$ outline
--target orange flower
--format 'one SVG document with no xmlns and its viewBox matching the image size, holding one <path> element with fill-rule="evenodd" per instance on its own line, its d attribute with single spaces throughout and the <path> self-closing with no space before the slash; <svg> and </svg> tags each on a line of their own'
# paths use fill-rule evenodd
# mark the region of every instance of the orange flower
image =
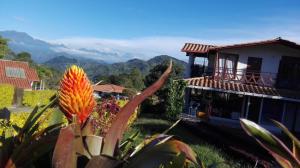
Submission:
<svg viewBox="0 0 300 168">
<path fill-rule="evenodd" d="M 62 110 L 69 121 L 72 121 L 73 116 L 76 116 L 78 123 L 83 124 L 89 116 L 96 104 L 96 101 L 94 100 L 93 93 L 93 89 L 83 69 L 75 65 L 72 65 L 65 73 L 62 80 L 60 81 L 59 98 L 59 105 L 61 110 Z"/>
</svg>

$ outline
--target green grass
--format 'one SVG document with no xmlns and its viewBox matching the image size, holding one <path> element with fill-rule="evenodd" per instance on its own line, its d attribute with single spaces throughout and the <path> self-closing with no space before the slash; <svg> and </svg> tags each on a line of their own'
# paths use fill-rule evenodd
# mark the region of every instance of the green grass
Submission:
<svg viewBox="0 0 300 168">
<path fill-rule="evenodd" d="M 223 151 L 208 143 L 204 141 L 182 126 L 178 125 L 170 131 L 169 134 L 174 136 L 178 139 L 190 145 L 197 155 L 197 156 L 206 166 L 214 164 L 216 168 L 244 168 L 253 167 L 254 165 L 251 166 L 250 163 L 243 161 L 237 160 L 229 156 Z M 160 119 L 146 118 L 139 118 L 125 134 L 125 138 L 129 136 L 138 131 L 141 132 L 140 133 L 135 143 L 135 145 L 139 144 L 145 137 L 150 136 L 154 134 L 162 132 L 171 126 L 171 123 L 165 120 Z"/>
</svg>

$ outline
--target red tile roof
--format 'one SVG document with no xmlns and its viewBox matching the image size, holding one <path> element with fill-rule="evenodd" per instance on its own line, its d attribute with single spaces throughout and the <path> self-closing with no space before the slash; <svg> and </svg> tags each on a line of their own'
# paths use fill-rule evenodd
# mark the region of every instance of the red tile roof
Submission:
<svg viewBox="0 0 300 168">
<path fill-rule="evenodd" d="M 206 53 L 211 49 L 216 47 L 216 46 L 201 44 L 186 43 L 182 49 L 181 51 L 184 52 L 202 53 Z"/>
<path fill-rule="evenodd" d="M 39 81 L 39 79 L 35 69 L 30 68 L 29 64 L 27 62 L 17 61 L 6 60 L 0 59 L 0 83 L 10 84 L 18 88 L 31 89 L 31 82 L 35 81 Z M 6 76 L 6 74 L 5 67 L 18 68 L 20 68 L 24 70 L 25 74 L 25 78 L 21 78 L 11 77 Z"/>
<path fill-rule="evenodd" d="M 214 80 L 212 77 L 199 77 L 195 78 L 183 79 L 188 82 L 188 87 L 193 88 L 197 88 L 207 90 L 212 90 L 216 91 L 232 93 L 248 95 L 253 96 L 263 97 L 276 98 L 283 98 L 292 100 L 300 102 L 300 92 L 280 89 L 277 89 L 273 87 L 261 86 L 252 85 L 240 83 L 229 81 Z"/>
<path fill-rule="evenodd" d="M 280 38 L 275 38 L 277 39 L 274 39 L 262 41 L 253 42 L 236 44 L 231 45 L 217 46 L 208 45 L 200 44 L 186 43 L 182 49 L 181 51 L 183 52 L 196 53 L 206 53 L 210 51 L 225 49 L 234 48 L 248 47 L 260 45 L 277 44 L 279 44 L 291 47 L 291 48 L 300 49 L 300 44 L 298 44 L 294 42 Z"/>
<path fill-rule="evenodd" d="M 93 87 L 94 91 L 109 93 L 123 93 L 123 91 L 125 88 L 121 86 L 110 84 L 106 84 L 102 85 L 94 85 Z"/>
</svg>

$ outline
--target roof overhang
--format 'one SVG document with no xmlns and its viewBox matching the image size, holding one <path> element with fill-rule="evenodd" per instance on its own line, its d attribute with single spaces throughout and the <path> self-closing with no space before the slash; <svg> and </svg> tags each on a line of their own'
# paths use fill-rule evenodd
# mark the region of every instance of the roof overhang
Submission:
<svg viewBox="0 0 300 168">
<path fill-rule="evenodd" d="M 210 77 L 197 77 L 199 78 L 194 78 L 184 79 L 188 84 L 187 88 L 193 88 L 197 89 L 214 91 L 219 92 L 236 94 L 241 95 L 259 97 L 264 98 L 277 99 L 291 101 L 296 102 L 300 102 L 300 92 L 290 91 L 279 89 L 277 89 L 273 87 L 261 86 L 251 85 L 233 82 L 225 81 L 218 81 L 214 80 Z"/>
<path fill-rule="evenodd" d="M 299 49 L 300 51 L 300 44 L 287 40 L 283 39 L 279 37 L 279 38 L 274 39 L 270 40 L 260 41 L 246 43 L 234 44 L 230 45 L 218 46 L 203 44 L 185 43 L 185 44 L 181 50 L 182 52 L 186 52 L 188 54 L 186 55 L 191 55 L 191 53 L 196 54 L 206 54 L 210 52 L 224 50 L 222 49 L 227 49 L 240 48 L 257 46 L 264 45 L 278 44 L 286 46 L 295 49 Z"/>
</svg>

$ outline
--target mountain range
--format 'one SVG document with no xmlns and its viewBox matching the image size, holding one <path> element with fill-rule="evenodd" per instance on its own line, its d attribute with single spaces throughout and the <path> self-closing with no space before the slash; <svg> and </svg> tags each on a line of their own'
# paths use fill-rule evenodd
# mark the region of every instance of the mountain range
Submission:
<svg viewBox="0 0 300 168">
<path fill-rule="evenodd" d="M 47 61 L 58 56 L 65 56 L 71 58 L 75 58 L 80 59 L 84 58 L 102 62 L 104 61 L 108 63 L 116 62 L 117 59 L 123 61 L 134 58 L 135 56 L 131 54 L 127 53 L 125 55 L 121 55 L 116 52 L 107 52 L 98 50 L 83 48 L 71 48 L 63 44 L 52 43 L 48 42 L 38 39 L 34 38 L 26 33 L 25 32 L 9 31 L 0 31 L 0 36 L 9 40 L 8 44 L 11 49 L 16 53 L 24 51 L 29 52 L 32 56 L 32 58 L 35 62 L 42 63 Z"/>
<path fill-rule="evenodd" d="M 84 68 L 88 75 L 91 77 L 98 75 L 110 75 L 115 74 L 128 73 L 134 68 L 139 69 L 143 74 L 147 74 L 151 68 L 166 61 L 171 60 L 176 64 L 185 68 L 186 62 L 182 61 L 170 56 L 164 55 L 156 56 L 148 60 L 144 60 L 138 59 L 133 55 L 126 55 L 126 60 L 119 59 L 122 61 L 118 62 L 111 63 L 111 60 L 115 60 L 121 56 L 116 53 L 112 52 L 102 52 L 97 50 L 93 50 L 84 48 L 75 49 L 71 49 L 64 45 L 53 44 L 45 41 L 34 38 L 27 34 L 28 33 L 13 31 L 0 31 L 0 35 L 10 41 L 8 43 L 13 52 L 17 53 L 25 51 L 30 53 L 34 61 L 40 64 L 43 64 L 56 69 L 56 70 L 63 71 L 69 66 L 73 64 L 79 65 Z"/>
<path fill-rule="evenodd" d="M 52 59 L 45 62 L 44 64 L 48 66 L 57 69 L 55 70 L 63 71 L 68 67 L 73 64 L 75 64 L 81 66 L 86 72 L 89 76 L 93 78 L 95 76 L 100 75 L 104 76 L 111 75 L 116 75 L 124 73 L 129 73 L 132 69 L 136 68 L 140 70 L 142 74 L 146 75 L 149 71 L 150 69 L 159 64 L 172 60 L 175 65 L 181 66 L 183 70 L 184 69 L 187 63 L 183 61 L 177 59 L 170 56 L 164 55 L 159 55 L 161 56 L 156 56 L 146 61 L 138 59 L 132 59 L 125 62 L 122 62 L 109 64 L 101 62 L 96 62 L 89 60 L 78 60 L 74 58 L 70 58 L 63 56 L 56 57 Z"/>
</svg>

